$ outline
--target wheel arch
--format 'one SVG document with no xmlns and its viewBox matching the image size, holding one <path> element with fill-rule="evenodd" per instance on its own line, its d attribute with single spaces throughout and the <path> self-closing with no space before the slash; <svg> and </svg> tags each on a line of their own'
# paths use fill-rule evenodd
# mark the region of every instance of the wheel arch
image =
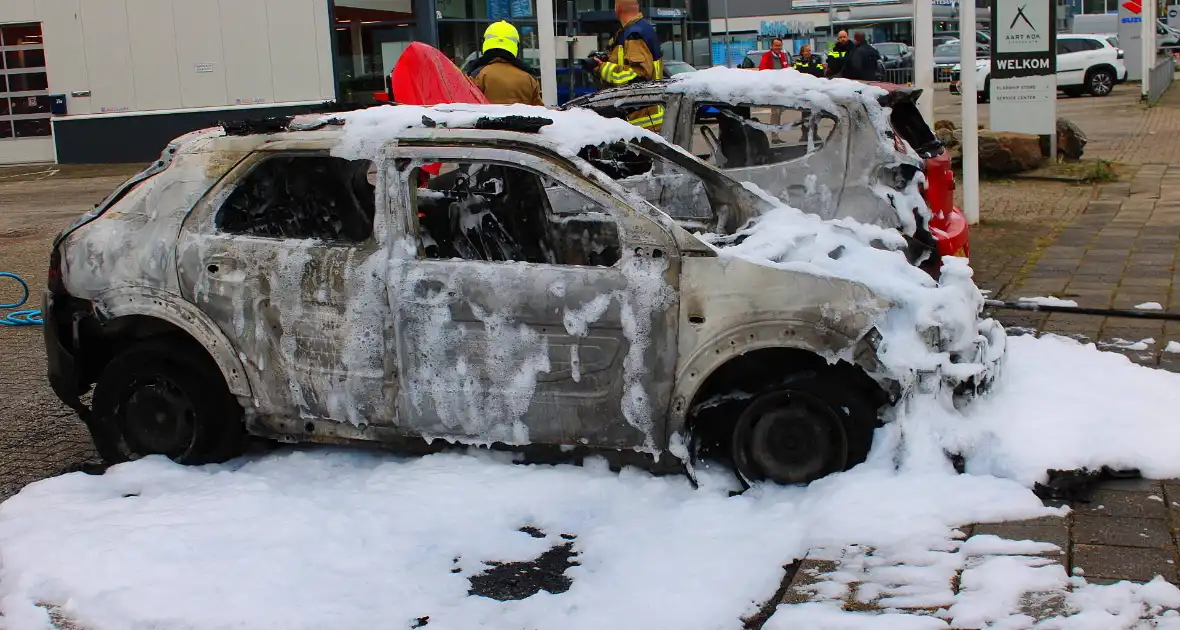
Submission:
<svg viewBox="0 0 1180 630">
<path fill-rule="evenodd" d="M 877 332 L 871 328 L 855 338 L 821 326 L 817 322 L 771 321 L 750 324 L 732 329 L 699 347 L 678 369 L 667 430 L 668 437 L 687 430 L 693 408 L 708 397 L 717 393 L 736 375 L 746 374 L 769 361 L 779 368 L 774 372 L 784 375 L 794 371 L 832 366 L 845 366 L 856 370 L 862 379 L 861 383 L 878 397 L 882 404 L 896 399 L 900 393 L 900 384 L 886 375 L 886 371 L 877 359 L 874 338 Z"/>
<path fill-rule="evenodd" d="M 241 399 L 252 399 L 252 391 L 243 365 L 229 339 L 202 311 L 176 294 L 156 289 L 137 287 L 133 289 L 118 289 L 102 293 L 93 300 L 101 334 L 119 339 L 128 338 L 137 340 L 170 333 L 183 334 L 204 350 L 218 367 L 231 394 Z"/>
<path fill-rule="evenodd" d="M 1083 87 L 1087 87 L 1090 80 L 1097 71 L 1106 71 L 1111 75 L 1116 83 L 1119 79 L 1117 71 L 1113 65 L 1105 62 L 1101 62 L 1093 65 L 1087 68 L 1083 82 Z"/>
</svg>

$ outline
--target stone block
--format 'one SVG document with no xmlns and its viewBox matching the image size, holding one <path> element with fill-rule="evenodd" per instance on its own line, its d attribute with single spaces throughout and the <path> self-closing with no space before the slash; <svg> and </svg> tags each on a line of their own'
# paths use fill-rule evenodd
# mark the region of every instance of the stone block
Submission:
<svg viewBox="0 0 1180 630">
<path fill-rule="evenodd" d="M 1099 545 L 1111 545 L 1123 547 L 1162 548 L 1171 548 L 1173 541 L 1165 521 L 1161 519 L 1154 519 L 1119 517 L 1093 516 L 1079 512 L 1075 516 L 1073 530 L 1073 539 L 1076 544 Z"/>
<path fill-rule="evenodd" d="M 1096 578 L 1104 578 L 1118 580 L 1150 581 L 1158 574 L 1171 581 L 1177 581 L 1175 560 L 1170 550 L 1143 548 L 1130 548 L 1094 545 L 1075 544 L 1073 555 L 1073 565 L 1083 570 L 1085 579 Z"/>
<path fill-rule="evenodd" d="M 1071 506 L 1079 516 L 1139 518 L 1146 519 L 1163 519 L 1167 517 L 1163 493 L 1154 494 L 1145 492 L 1120 491 L 1102 488 L 1092 492 L 1087 503 L 1075 502 Z M 1154 496 L 1162 500 L 1150 499 Z"/>
<path fill-rule="evenodd" d="M 1024 524 L 1027 522 L 1012 522 L 985 524 L 977 524 L 974 529 L 973 534 L 977 536 L 982 535 L 993 535 L 1010 540 L 1027 540 L 1054 544 L 1062 551 L 1058 552 L 1064 554 L 1068 548 L 1069 542 L 1069 529 L 1064 519 L 1053 517 L 1056 523 L 1050 524 Z"/>
</svg>

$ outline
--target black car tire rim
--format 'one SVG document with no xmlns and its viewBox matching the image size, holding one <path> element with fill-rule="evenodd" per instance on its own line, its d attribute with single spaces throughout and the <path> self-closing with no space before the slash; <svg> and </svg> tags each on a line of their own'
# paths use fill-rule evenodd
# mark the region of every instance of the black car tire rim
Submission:
<svg viewBox="0 0 1180 630">
<path fill-rule="evenodd" d="M 788 390 L 765 395 L 750 406 L 739 420 L 734 437 L 734 458 L 740 474 L 750 481 L 768 479 L 781 484 L 806 483 L 844 468 L 848 452 L 847 436 L 841 419 L 823 400 L 804 392 Z"/>
<path fill-rule="evenodd" d="M 132 452 L 139 454 L 162 454 L 174 459 L 183 456 L 193 443 L 196 427 L 196 413 L 192 402 L 186 394 L 172 382 L 161 378 L 148 378 L 134 382 L 122 404 L 121 420 L 123 436 Z"/>
</svg>

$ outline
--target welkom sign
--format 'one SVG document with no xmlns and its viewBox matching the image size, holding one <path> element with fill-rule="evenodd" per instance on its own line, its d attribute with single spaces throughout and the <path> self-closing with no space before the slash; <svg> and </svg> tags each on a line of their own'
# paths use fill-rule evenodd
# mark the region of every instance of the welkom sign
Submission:
<svg viewBox="0 0 1180 630">
<path fill-rule="evenodd" d="M 1029 133 L 1053 136 L 1056 131 L 1056 65 L 1055 0 L 991 0 L 993 35 L 990 74 L 990 125 L 993 130 Z"/>
</svg>

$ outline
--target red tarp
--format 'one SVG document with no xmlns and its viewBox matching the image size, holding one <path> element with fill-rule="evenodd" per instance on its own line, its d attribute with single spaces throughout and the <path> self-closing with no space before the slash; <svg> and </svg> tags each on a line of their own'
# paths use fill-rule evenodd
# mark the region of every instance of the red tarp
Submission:
<svg viewBox="0 0 1180 630">
<path fill-rule="evenodd" d="M 445 103 L 462 103 L 485 104 L 489 102 L 484 95 L 462 72 L 453 62 L 437 49 L 419 42 L 412 42 L 400 56 L 391 74 L 391 82 L 394 99 L 398 103 L 428 106 Z"/>
<path fill-rule="evenodd" d="M 391 83 L 394 101 L 398 103 L 427 106 L 446 103 L 489 104 L 487 98 L 450 59 L 437 49 L 419 42 L 412 42 L 398 59 L 391 74 Z M 441 164 L 426 164 L 423 169 L 433 175 L 438 175 Z"/>
</svg>

